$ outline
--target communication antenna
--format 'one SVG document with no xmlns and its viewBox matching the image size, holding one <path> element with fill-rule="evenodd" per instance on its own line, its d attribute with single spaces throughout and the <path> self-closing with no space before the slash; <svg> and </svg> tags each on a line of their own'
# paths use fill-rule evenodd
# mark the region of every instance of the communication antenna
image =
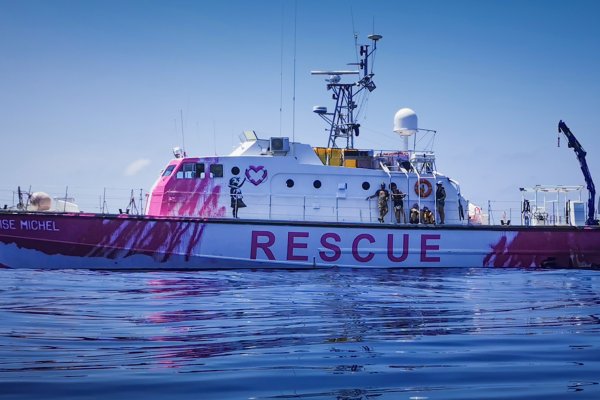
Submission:
<svg viewBox="0 0 600 400">
<path fill-rule="evenodd" d="M 356 63 L 360 62 L 359 61 L 358 46 L 358 33 L 355 27 L 354 15 L 353 10 L 352 4 L 350 4 L 350 10 L 352 27 L 352 31 L 354 39 L 354 47 L 355 51 Z"/>
<path fill-rule="evenodd" d="M 17 209 L 22 210 L 26 207 L 25 206 L 23 200 L 23 194 L 20 186 L 18 186 L 17 191 L 18 195 L 17 196 L 18 200 Z"/>
<path fill-rule="evenodd" d="M 183 113 L 181 108 L 180 110 L 181 129 L 182 139 L 182 144 L 183 156 L 185 157 L 187 156 L 185 148 L 185 140 L 183 122 Z"/>
<path fill-rule="evenodd" d="M 214 151 L 214 155 L 217 156 L 216 138 L 216 123 L 214 119 L 213 120 L 213 139 Z"/>
<path fill-rule="evenodd" d="M 295 142 L 295 125 L 296 103 L 296 65 L 297 43 L 297 0 L 294 3 L 294 48 L 293 71 L 293 98 L 292 121 L 292 142 Z M 295 146 L 292 147 L 292 152 L 294 152 Z"/>
<path fill-rule="evenodd" d="M 281 19 L 281 32 L 280 55 L 280 100 L 279 121 L 279 133 L 282 137 L 283 111 L 283 70 L 284 48 L 284 3 L 282 3 L 281 14 L 282 12 Z"/>
<path fill-rule="evenodd" d="M 334 112 L 330 114 L 325 106 L 317 106 L 313 107 L 313 111 L 329 124 L 329 133 L 328 148 L 339 148 L 337 141 L 345 141 L 345 148 L 351 149 L 354 148 L 354 136 L 358 136 L 360 125 L 356 119 L 355 111 L 357 104 L 354 98 L 366 89 L 369 93 L 376 89 L 376 86 L 372 79 L 374 75 L 369 67 L 369 58 L 373 55 L 376 50 L 377 43 L 383 36 L 376 34 L 372 34 L 367 37 L 372 41 L 372 45 L 360 45 L 360 62 L 348 64 L 358 66 L 359 70 L 321 70 L 311 71 L 311 75 L 328 75 L 326 88 L 333 92 L 332 97 L 336 102 Z M 360 79 L 352 83 L 342 83 L 341 80 L 344 75 L 358 75 Z"/>
</svg>

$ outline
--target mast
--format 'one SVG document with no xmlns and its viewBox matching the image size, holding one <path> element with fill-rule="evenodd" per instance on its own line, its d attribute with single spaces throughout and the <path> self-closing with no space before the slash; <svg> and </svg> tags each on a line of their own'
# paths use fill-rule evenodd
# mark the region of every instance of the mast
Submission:
<svg viewBox="0 0 600 400">
<path fill-rule="evenodd" d="M 328 75 L 327 84 L 327 90 L 333 91 L 332 98 L 336 101 L 334 111 L 331 113 L 327 112 L 327 108 L 323 106 L 314 106 L 313 111 L 329 124 L 329 133 L 328 148 L 339 148 L 343 146 L 348 149 L 354 148 L 354 136 L 358 136 L 360 125 L 356 120 L 355 110 L 357 106 L 356 96 L 360 94 L 365 88 L 370 92 L 375 91 L 376 86 L 372 79 L 374 75 L 369 68 L 369 59 L 376 50 L 377 43 L 382 37 L 381 35 L 373 34 L 367 37 L 372 41 L 372 45 L 360 45 L 360 62 L 349 64 L 358 66 L 359 70 L 350 71 L 346 70 L 320 71 L 311 71 L 311 75 Z M 341 83 L 341 75 L 359 75 L 360 79 L 352 83 Z M 338 144 L 338 139 L 340 141 L 345 144 Z"/>
</svg>

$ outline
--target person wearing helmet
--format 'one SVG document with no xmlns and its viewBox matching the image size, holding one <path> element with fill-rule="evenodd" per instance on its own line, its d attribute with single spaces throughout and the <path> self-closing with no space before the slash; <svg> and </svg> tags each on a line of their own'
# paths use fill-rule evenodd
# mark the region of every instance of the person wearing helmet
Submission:
<svg viewBox="0 0 600 400">
<path fill-rule="evenodd" d="M 439 222 L 440 224 L 444 224 L 445 220 L 445 214 L 444 210 L 446 195 L 445 189 L 444 189 L 442 181 L 438 181 L 437 183 L 436 196 L 436 208 L 439 215 Z"/>
<path fill-rule="evenodd" d="M 379 216 L 378 221 L 382 223 L 384 222 L 384 218 L 388 211 L 388 207 L 389 193 L 386 189 L 385 183 L 382 183 L 380 188 L 372 195 L 367 197 L 366 200 L 368 200 L 376 197 L 378 198 L 378 202 Z"/>
</svg>

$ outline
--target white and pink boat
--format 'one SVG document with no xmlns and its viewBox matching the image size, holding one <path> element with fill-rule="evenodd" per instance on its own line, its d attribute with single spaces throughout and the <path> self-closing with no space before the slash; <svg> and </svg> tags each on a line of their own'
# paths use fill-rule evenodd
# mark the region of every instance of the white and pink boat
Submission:
<svg viewBox="0 0 600 400">
<path fill-rule="evenodd" d="M 292 268 L 533 267 L 600 267 L 600 230 L 594 217 L 594 188 L 590 177 L 588 184 L 587 220 L 582 221 L 578 214 L 585 213 L 586 203 L 574 201 L 565 202 L 564 218 L 550 224 L 545 222 L 540 207 L 524 202 L 522 214 L 523 225 L 484 225 L 479 223 L 478 210 L 463 197 L 458 182 L 438 171 L 432 149 L 420 150 L 411 145 L 417 135 L 434 135 L 435 131 L 419 130 L 417 116 L 411 109 L 400 109 L 394 117 L 394 131 L 400 135 L 399 148 L 386 151 L 355 149 L 354 140 L 361 130 L 355 115 L 357 98 L 375 89 L 368 62 L 381 36 L 370 35 L 371 45 L 361 46 L 361 60 L 358 71 L 316 71 L 312 73 L 328 76 L 327 87 L 336 102 L 334 111 L 329 113 L 325 107 L 315 107 L 313 111 L 329 123 L 329 141 L 327 147 L 313 147 L 281 137 L 259 138 L 253 131 L 245 132 L 244 141 L 230 155 L 189 157 L 182 151 L 177 151 L 151 189 L 144 215 L 90 213 L 37 207 L 37 211 L 7 210 L 0 212 L 0 266 L 13 268 L 162 269 Z M 387 194 L 394 185 L 403 196 L 374 198 L 383 184 Z M 342 83 L 342 76 L 359 76 L 356 82 Z M 435 204 L 444 199 L 442 216 Z M 561 121 L 567 139 L 572 134 Z M 380 214 L 380 206 L 386 207 L 390 212 Z M 587 169 L 584 151 L 582 168 Z"/>
</svg>

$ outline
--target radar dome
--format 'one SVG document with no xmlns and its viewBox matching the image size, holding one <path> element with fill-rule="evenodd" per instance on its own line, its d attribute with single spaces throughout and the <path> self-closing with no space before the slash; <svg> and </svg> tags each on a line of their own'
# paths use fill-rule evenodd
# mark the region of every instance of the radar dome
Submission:
<svg viewBox="0 0 600 400">
<path fill-rule="evenodd" d="M 394 120 L 394 132 L 395 132 L 402 136 L 408 136 L 412 135 L 416 133 L 418 129 L 418 118 L 416 113 L 412 109 L 408 108 L 402 108 L 395 113 Z"/>
</svg>

